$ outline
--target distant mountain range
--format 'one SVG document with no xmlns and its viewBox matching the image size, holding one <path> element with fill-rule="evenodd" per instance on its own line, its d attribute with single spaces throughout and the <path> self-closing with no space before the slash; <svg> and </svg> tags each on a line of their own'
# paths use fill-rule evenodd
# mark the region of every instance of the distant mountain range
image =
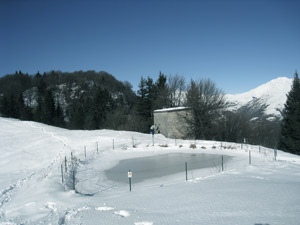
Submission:
<svg viewBox="0 0 300 225">
<path fill-rule="evenodd" d="M 284 107 L 286 100 L 286 96 L 291 89 L 293 79 L 285 77 L 280 77 L 270 81 L 256 88 L 244 93 L 234 95 L 230 94 L 225 95 L 226 99 L 229 104 L 229 110 L 232 111 L 246 110 L 253 114 L 253 117 L 262 117 L 262 113 L 267 119 L 272 120 L 277 118 L 281 119 L 282 117 L 281 113 Z"/>
</svg>

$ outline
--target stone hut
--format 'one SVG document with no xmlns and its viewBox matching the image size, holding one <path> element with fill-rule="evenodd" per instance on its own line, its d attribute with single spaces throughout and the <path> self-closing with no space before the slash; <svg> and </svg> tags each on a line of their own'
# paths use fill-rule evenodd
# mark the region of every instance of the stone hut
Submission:
<svg viewBox="0 0 300 225">
<path fill-rule="evenodd" d="M 188 126 L 187 119 L 191 114 L 191 109 L 186 107 L 177 107 L 175 108 L 168 108 L 156 110 L 154 112 L 154 117 L 155 133 L 160 133 L 169 138 L 175 138 L 182 139 L 187 138 L 188 132 Z"/>
</svg>

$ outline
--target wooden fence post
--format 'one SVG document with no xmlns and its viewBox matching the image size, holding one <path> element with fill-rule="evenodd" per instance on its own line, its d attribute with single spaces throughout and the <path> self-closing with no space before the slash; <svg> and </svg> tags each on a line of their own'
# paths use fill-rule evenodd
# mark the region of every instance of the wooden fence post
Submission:
<svg viewBox="0 0 300 225">
<path fill-rule="evenodd" d="M 249 151 L 249 165 L 251 165 L 251 151 Z"/>
<path fill-rule="evenodd" d="M 186 178 L 186 182 L 188 180 L 187 169 L 187 162 L 185 162 L 185 166 Z"/>
</svg>

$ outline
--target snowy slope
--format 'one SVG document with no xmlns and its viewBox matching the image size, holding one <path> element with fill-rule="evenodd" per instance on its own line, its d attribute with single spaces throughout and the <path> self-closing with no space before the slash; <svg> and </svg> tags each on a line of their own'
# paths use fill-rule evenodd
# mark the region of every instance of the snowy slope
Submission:
<svg viewBox="0 0 300 225">
<path fill-rule="evenodd" d="M 231 110 L 236 110 L 250 103 L 254 100 L 259 101 L 260 105 L 266 104 L 267 106 L 264 113 L 268 115 L 272 115 L 275 116 L 280 117 L 281 115 L 279 111 L 283 109 L 286 101 L 286 94 L 290 91 L 292 83 L 292 79 L 284 77 L 280 77 L 273 80 L 254 89 L 244 93 L 234 95 L 228 94 L 226 96 L 227 101 L 231 104 L 229 108 Z"/>
<path fill-rule="evenodd" d="M 272 149 L 260 148 L 256 146 L 248 146 L 232 143 L 221 143 L 213 141 L 196 140 L 197 149 L 191 149 L 190 145 L 196 141 L 187 141 L 167 139 L 160 135 L 155 136 L 155 143 L 153 147 L 151 135 L 132 132 L 103 130 L 93 131 L 71 131 L 33 122 L 27 122 L 0 117 L 0 224 L 105 224 L 109 225 L 118 224 L 151 225 L 160 224 L 229 224 L 266 224 L 279 225 L 284 224 L 295 225 L 300 223 L 300 197 L 299 193 L 300 185 L 300 157 L 279 151 L 275 162 Z M 160 155 L 168 153 L 202 153 L 231 156 L 232 160 L 225 164 L 225 171 L 221 172 L 218 166 L 208 169 L 194 170 L 190 169 L 188 173 L 189 181 L 184 181 L 185 173 L 149 179 L 136 184 L 133 176 L 133 191 L 129 192 L 128 185 L 108 180 L 105 176 L 103 171 L 116 165 L 120 160 Z M 71 151 L 74 156 L 81 158 L 81 164 L 77 178 L 80 181 L 77 186 L 79 190 L 87 190 L 95 194 L 91 196 L 81 195 L 67 189 L 61 184 L 60 167 L 66 155 L 69 160 Z M 249 151 L 251 151 L 251 165 L 249 165 Z M 86 159 L 84 153 L 84 145 L 87 152 Z M 127 176 L 126 170 L 123 176 Z"/>
</svg>

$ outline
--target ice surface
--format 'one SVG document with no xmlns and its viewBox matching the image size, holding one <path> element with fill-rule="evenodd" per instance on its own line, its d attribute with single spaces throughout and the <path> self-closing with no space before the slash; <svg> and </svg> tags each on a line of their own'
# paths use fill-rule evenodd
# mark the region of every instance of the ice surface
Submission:
<svg viewBox="0 0 300 225">
<path fill-rule="evenodd" d="M 136 183 L 141 182 L 147 179 L 152 179 L 183 172 L 185 171 L 185 163 L 187 163 L 188 170 L 194 170 L 202 168 L 216 167 L 221 166 L 221 162 L 222 160 L 220 155 L 197 153 L 199 154 L 192 153 L 188 154 L 178 153 L 171 153 L 167 154 L 163 154 L 135 159 L 129 159 L 120 161 L 120 163 L 112 168 L 104 171 L 107 178 L 114 181 L 119 182 L 123 182 L 128 183 L 128 179 L 125 175 L 129 168 L 133 174 L 132 180 Z M 228 156 L 224 156 L 223 158 L 224 164 L 232 157 Z"/>
</svg>

